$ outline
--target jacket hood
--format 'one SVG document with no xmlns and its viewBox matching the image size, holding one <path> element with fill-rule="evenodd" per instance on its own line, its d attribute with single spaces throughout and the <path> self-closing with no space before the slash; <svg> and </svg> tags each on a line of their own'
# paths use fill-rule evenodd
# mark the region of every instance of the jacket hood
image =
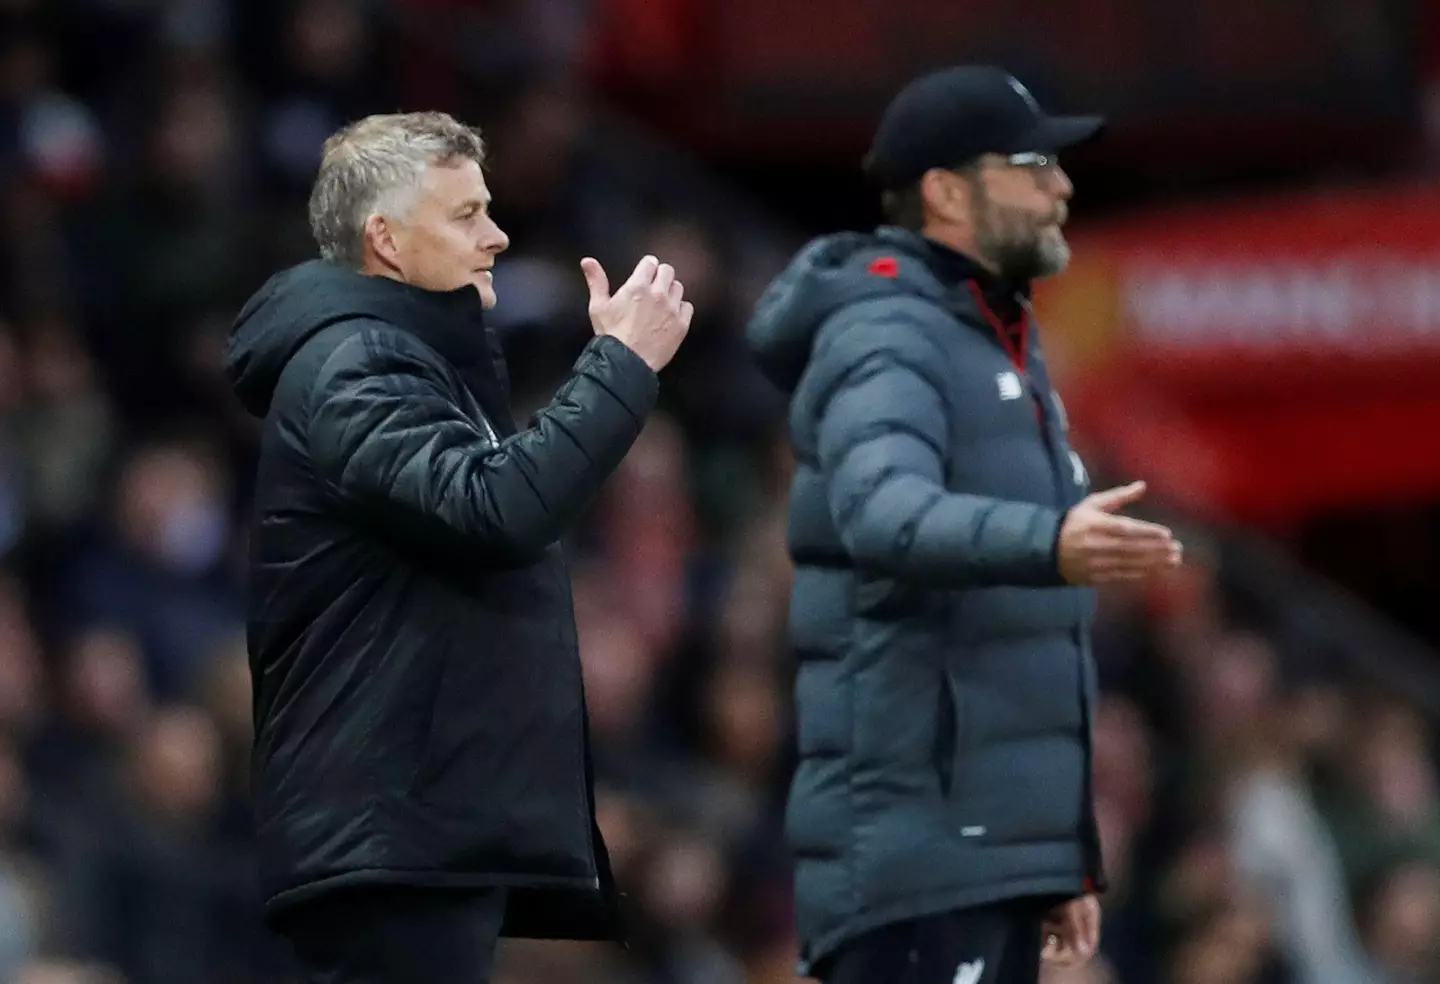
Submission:
<svg viewBox="0 0 1440 984">
<path fill-rule="evenodd" d="M 372 318 L 403 326 L 442 326 L 463 315 L 466 325 L 480 318 L 481 306 L 478 292 L 468 286 L 449 292 L 432 292 L 383 277 L 362 274 L 316 259 L 277 273 L 246 302 L 232 326 L 225 354 L 225 370 L 240 401 L 250 413 L 263 418 L 268 411 L 279 378 L 292 357 L 312 337 L 331 324 L 356 318 Z M 481 345 L 484 337 L 482 329 L 475 334 Z"/>
<path fill-rule="evenodd" d="M 929 268 L 928 245 L 922 236 L 894 227 L 883 227 L 874 233 L 845 232 L 820 237 L 809 242 L 764 292 L 747 327 L 747 340 L 764 374 L 787 393 L 794 391 L 810 358 L 812 343 L 822 324 L 839 309 L 859 301 L 889 296 L 926 296 L 943 299 L 944 289 Z"/>
</svg>

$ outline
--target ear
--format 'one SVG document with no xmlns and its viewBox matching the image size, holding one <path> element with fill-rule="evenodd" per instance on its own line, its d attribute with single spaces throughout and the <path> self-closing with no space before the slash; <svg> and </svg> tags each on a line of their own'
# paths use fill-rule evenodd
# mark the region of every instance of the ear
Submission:
<svg viewBox="0 0 1440 984">
<path fill-rule="evenodd" d="M 385 216 L 373 212 L 366 220 L 364 228 L 364 239 L 369 249 L 387 266 L 398 268 L 399 249 L 395 239 L 395 230 Z"/>
<path fill-rule="evenodd" d="M 924 174 L 920 182 L 921 195 L 927 212 L 950 222 L 962 221 L 970 214 L 970 185 L 954 172 L 935 167 Z"/>
</svg>

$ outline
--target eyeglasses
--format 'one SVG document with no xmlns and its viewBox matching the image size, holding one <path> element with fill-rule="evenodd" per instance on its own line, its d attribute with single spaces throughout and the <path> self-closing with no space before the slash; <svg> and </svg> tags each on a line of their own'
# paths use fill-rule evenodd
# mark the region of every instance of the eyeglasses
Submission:
<svg viewBox="0 0 1440 984">
<path fill-rule="evenodd" d="M 1022 152 L 1007 155 L 999 154 L 988 154 L 946 169 L 954 173 L 963 175 L 984 167 L 1002 165 L 1023 168 L 1031 171 L 1038 180 L 1052 177 L 1059 173 L 1060 164 L 1057 155 L 1038 152 Z"/>
<path fill-rule="evenodd" d="M 1059 166 L 1058 158 L 1054 155 L 1034 152 L 1024 152 L 1006 156 L 1005 162 L 1012 166 L 1032 168 L 1038 170 L 1050 170 Z"/>
</svg>

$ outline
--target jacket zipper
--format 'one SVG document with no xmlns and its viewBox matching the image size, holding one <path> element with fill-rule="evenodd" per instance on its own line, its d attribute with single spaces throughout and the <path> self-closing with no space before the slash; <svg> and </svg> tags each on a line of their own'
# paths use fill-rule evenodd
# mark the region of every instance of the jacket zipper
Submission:
<svg viewBox="0 0 1440 984">
<path fill-rule="evenodd" d="M 1060 460 L 1059 450 L 1055 441 L 1050 423 L 1050 411 L 1041 395 L 1036 391 L 1027 373 L 1025 381 L 1037 410 L 1037 421 L 1051 469 L 1058 508 L 1062 511 L 1068 508 L 1069 500 L 1065 470 Z"/>
<path fill-rule="evenodd" d="M 479 408 L 478 416 L 490 443 L 494 448 L 498 448 L 500 443 L 498 435 L 483 408 Z"/>
<path fill-rule="evenodd" d="M 1081 823 L 1080 837 L 1087 862 L 1085 877 L 1087 889 L 1092 885 L 1091 867 L 1098 869 L 1098 839 L 1094 829 L 1092 777 L 1093 755 L 1088 687 L 1086 682 L 1088 645 L 1086 629 L 1083 625 L 1076 632 L 1076 641 L 1080 654 L 1077 664 L 1077 685 L 1081 716 L 1080 741 L 1084 765 L 1084 773 L 1080 803 Z M 1051 469 L 1057 504 L 1062 512 L 1069 507 L 1070 499 L 1065 468 L 1060 459 L 1060 452 L 1051 423 L 1052 409 L 1047 405 L 1046 394 L 1038 393 L 1029 370 L 1017 367 L 1036 407 L 1038 424 Z M 1027 299 L 1019 298 L 1027 319 L 1033 317 L 1033 311 Z"/>
<path fill-rule="evenodd" d="M 980 312 L 990 324 L 997 341 L 1008 357 L 1016 373 L 1023 383 L 1036 412 L 1037 422 L 1051 468 L 1057 502 L 1063 505 L 1068 501 L 1063 470 L 1058 459 L 1059 450 L 1052 438 L 1049 418 L 1051 412 L 1034 386 L 1028 363 L 1031 328 L 1033 321 L 1033 307 L 1028 298 L 1019 295 L 1015 298 L 1022 312 L 1017 339 L 1012 336 L 1011 327 L 992 308 L 978 284 L 973 280 L 965 282 Z"/>
<path fill-rule="evenodd" d="M 595 810 L 591 795 L 592 777 L 592 762 L 589 746 L 589 733 L 588 710 L 582 674 L 576 691 L 582 711 L 582 727 L 579 732 L 578 750 L 580 758 L 579 769 L 581 799 L 584 803 L 587 823 L 591 828 L 587 833 L 587 853 L 591 868 L 595 873 L 591 880 L 593 888 L 602 888 L 598 858 L 594 842 L 594 826 Z M 573 610 L 573 596 L 571 588 L 562 566 L 557 569 L 552 567 L 556 583 L 569 605 Z M 567 624 L 564 631 L 567 640 L 578 656 L 578 631 Z"/>
<path fill-rule="evenodd" d="M 1036 410 L 1038 424 L 1051 469 L 1058 507 L 1063 510 L 1068 506 L 1069 498 L 1065 472 L 1051 425 L 1051 408 L 1047 405 L 1046 394 L 1041 394 L 1036 388 L 1028 366 L 1028 350 L 1021 350 L 1017 367 Z M 1021 334 L 1021 346 L 1028 346 L 1030 332 L 1029 327 L 1033 319 L 1033 308 L 1029 300 L 1023 297 L 1016 297 L 1023 313 L 1025 328 Z"/>
</svg>

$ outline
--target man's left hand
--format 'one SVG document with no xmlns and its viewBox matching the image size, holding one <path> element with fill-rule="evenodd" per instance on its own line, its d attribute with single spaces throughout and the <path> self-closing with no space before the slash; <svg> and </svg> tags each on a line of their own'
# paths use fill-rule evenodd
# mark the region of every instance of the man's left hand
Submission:
<svg viewBox="0 0 1440 984">
<path fill-rule="evenodd" d="M 1101 907 L 1097 895 L 1088 894 L 1058 905 L 1047 914 L 1043 924 L 1043 939 L 1042 960 L 1060 967 L 1079 967 L 1088 962 L 1098 951 L 1101 921 Z"/>
</svg>

